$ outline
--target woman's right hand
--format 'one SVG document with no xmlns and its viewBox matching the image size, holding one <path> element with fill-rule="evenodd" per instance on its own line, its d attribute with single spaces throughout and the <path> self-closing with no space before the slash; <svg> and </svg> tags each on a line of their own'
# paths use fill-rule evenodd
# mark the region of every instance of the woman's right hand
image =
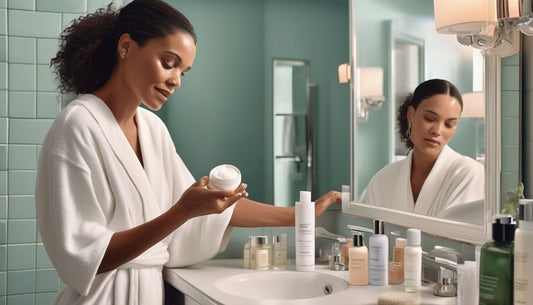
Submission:
<svg viewBox="0 0 533 305">
<path fill-rule="evenodd" d="M 191 218 L 201 216 L 212 214 L 220 214 L 240 199 L 248 196 L 246 189 L 247 185 L 243 183 L 240 184 L 238 188 L 233 191 L 212 190 L 207 188 L 208 177 L 203 177 L 188 188 L 174 206 L 174 208 L 179 209 Z"/>
</svg>

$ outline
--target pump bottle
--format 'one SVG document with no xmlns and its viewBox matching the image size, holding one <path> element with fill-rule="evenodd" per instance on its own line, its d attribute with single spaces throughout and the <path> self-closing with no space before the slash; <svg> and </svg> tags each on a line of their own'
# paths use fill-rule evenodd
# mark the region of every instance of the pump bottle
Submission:
<svg viewBox="0 0 533 305">
<path fill-rule="evenodd" d="M 389 245 L 388 237 L 384 233 L 384 223 L 380 220 L 373 220 L 374 235 L 369 238 L 369 284 L 379 286 L 388 285 L 388 267 Z"/>
<path fill-rule="evenodd" d="M 349 248 L 349 284 L 356 286 L 363 286 L 368 285 L 368 250 L 364 243 L 363 235 L 358 232 L 354 232 L 352 239 L 352 247 Z"/>
<path fill-rule="evenodd" d="M 513 304 L 513 247 L 514 233 L 516 225 L 511 215 L 496 215 L 492 227 L 492 234 L 493 240 L 484 244 L 481 250 L 480 262 L 479 293 L 479 305 L 509 305 Z"/>
<path fill-rule="evenodd" d="M 296 267 L 297 271 L 314 271 L 315 259 L 315 206 L 314 202 L 311 202 L 311 193 L 307 191 L 300 191 L 300 201 L 295 203 L 295 236 L 296 258 Z"/>
<path fill-rule="evenodd" d="M 515 231 L 514 248 L 514 305 L 533 305 L 533 199 L 519 199 L 519 223 L 518 227 Z"/>
</svg>

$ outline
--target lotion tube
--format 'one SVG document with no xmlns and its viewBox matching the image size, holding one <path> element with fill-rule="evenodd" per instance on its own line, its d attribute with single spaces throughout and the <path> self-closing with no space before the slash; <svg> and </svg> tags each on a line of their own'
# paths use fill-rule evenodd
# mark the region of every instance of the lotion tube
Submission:
<svg viewBox="0 0 533 305">
<path fill-rule="evenodd" d="M 369 284 L 379 286 L 388 285 L 388 272 L 389 242 L 388 238 L 384 233 L 384 223 L 380 220 L 374 220 L 374 235 L 369 238 Z"/>
<path fill-rule="evenodd" d="M 300 201 L 295 203 L 295 236 L 296 258 L 296 271 L 314 271 L 315 259 L 315 206 L 314 202 L 311 202 L 311 193 L 308 191 L 300 191 Z"/>
<path fill-rule="evenodd" d="M 515 231 L 514 244 L 514 305 L 533 305 L 533 199 L 519 199 L 519 219 L 520 219 L 518 227 Z"/>
</svg>

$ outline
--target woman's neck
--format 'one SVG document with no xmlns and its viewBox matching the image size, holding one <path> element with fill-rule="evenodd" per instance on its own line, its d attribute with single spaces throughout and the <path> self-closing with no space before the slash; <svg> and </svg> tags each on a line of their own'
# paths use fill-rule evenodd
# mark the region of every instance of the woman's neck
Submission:
<svg viewBox="0 0 533 305">
<path fill-rule="evenodd" d="M 410 176 L 411 188 L 414 201 L 416 201 L 425 181 L 427 177 L 431 171 L 438 157 L 430 156 L 424 154 L 419 151 L 415 148 L 412 153 L 411 172 Z"/>
</svg>

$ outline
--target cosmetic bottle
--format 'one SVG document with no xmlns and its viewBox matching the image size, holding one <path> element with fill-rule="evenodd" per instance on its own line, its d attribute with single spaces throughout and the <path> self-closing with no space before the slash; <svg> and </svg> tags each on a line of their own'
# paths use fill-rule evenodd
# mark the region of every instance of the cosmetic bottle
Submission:
<svg viewBox="0 0 533 305">
<path fill-rule="evenodd" d="M 518 227 L 515 231 L 514 246 L 514 305 L 533 305 L 533 199 L 519 199 L 519 222 Z"/>
<path fill-rule="evenodd" d="M 296 271 L 314 271 L 315 259 L 315 206 L 314 202 L 311 202 L 311 193 L 307 191 L 300 191 L 300 200 L 295 205 L 295 229 Z"/>
<path fill-rule="evenodd" d="M 252 269 L 256 269 L 256 258 L 257 240 L 257 236 L 250 236 L 249 239 L 250 246 L 249 253 L 249 268 Z"/>
<path fill-rule="evenodd" d="M 354 232 L 352 240 L 352 247 L 349 248 L 349 263 L 348 267 L 349 271 L 349 284 L 356 286 L 363 286 L 368 285 L 368 261 L 369 257 L 368 254 L 368 250 L 364 243 L 363 235 L 358 232 Z"/>
<path fill-rule="evenodd" d="M 422 257 L 421 238 L 421 234 L 420 230 L 416 229 L 407 229 L 407 246 L 404 252 L 404 290 L 407 292 L 417 292 L 421 284 L 421 273 Z"/>
<path fill-rule="evenodd" d="M 241 174 L 238 168 L 232 165 L 228 164 L 223 164 L 218 166 L 217 166 L 210 171 L 208 184 L 208 188 L 214 190 L 234 190 L 240 185 L 241 181 Z"/>
<path fill-rule="evenodd" d="M 243 267 L 246 269 L 250 269 L 250 250 L 251 236 L 249 236 L 247 241 L 244 246 L 243 257 Z"/>
<path fill-rule="evenodd" d="M 481 250 L 479 278 L 479 305 L 509 305 L 513 304 L 513 247 L 514 233 L 516 226 L 512 216 L 508 215 L 496 215 L 492 225 L 492 236 L 493 240 L 484 244 Z"/>
<path fill-rule="evenodd" d="M 267 236 L 258 236 L 257 239 L 257 245 L 255 253 L 256 266 L 255 270 L 268 270 L 270 266 L 270 251 L 268 245 L 268 240 Z"/>
<path fill-rule="evenodd" d="M 370 236 L 369 241 L 369 284 L 379 286 L 388 285 L 388 272 L 389 242 L 388 238 L 384 233 L 384 223 L 380 220 L 374 220 L 373 225 L 374 231 L 374 235 Z"/>
<path fill-rule="evenodd" d="M 394 285 L 403 283 L 404 279 L 404 254 L 405 248 L 407 244 L 407 240 L 404 238 L 399 238 L 399 237 L 395 239 L 395 246 L 393 247 L 393 251 L 392 262 L 389 263 L 389 284 Z"/>
<path fill-rule="evenodd" d="M 282 234 L 278 236 L 273 236 L 273 240 L 272 247 L 273 250 L 272 255 L 272 267 L 276 270 L 285 269 L 286 265 L 286 250 L 287 252 L 286 234 Z"/>
</svg>

